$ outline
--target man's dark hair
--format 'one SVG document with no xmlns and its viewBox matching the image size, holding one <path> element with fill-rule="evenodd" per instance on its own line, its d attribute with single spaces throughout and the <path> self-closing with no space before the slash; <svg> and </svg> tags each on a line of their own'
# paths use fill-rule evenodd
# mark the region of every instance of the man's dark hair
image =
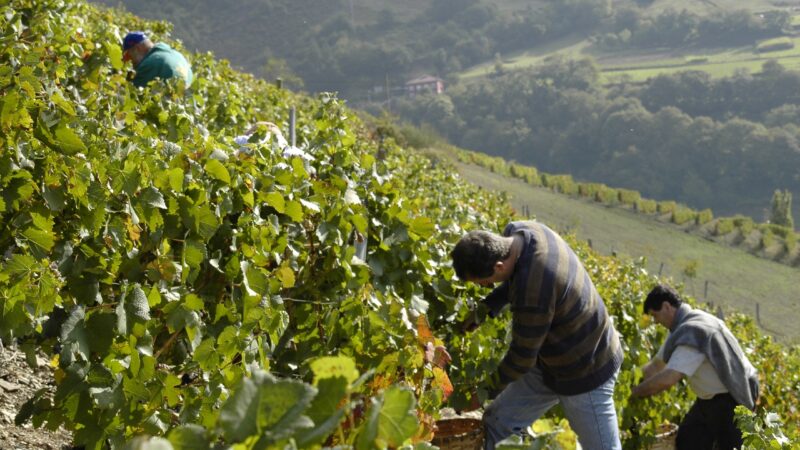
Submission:
<svg viewBox="0 0 800 450">
<path fill-rule="evenodd" d="M 505 260 L 510 255 L 511 245 L 502 236 L 486 231 L 479 230 L 469 232 L 460 239 L 451 253 L 454 268 L 459 279 L 465 280 L 469 278 L 487 278 L 494 274 L 494 266 L 497 262 Z"/>
<path fill-rule="evenodd" d="M 668 286 L 659 284 L 657 285 L 650 291 L 645 300 L 643 308 L 644 313 L 648 313 L 651 311 L 660 311 L 664 302 L 667 302 L 674 307 L 678 307 L 682 304 L 682 300 L 677 292 L 672 288 Z"/>
</svg>

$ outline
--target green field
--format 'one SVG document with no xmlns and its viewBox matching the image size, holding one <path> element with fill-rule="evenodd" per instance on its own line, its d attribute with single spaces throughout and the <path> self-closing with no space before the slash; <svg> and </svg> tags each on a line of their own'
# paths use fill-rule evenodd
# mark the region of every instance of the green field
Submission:
<svg viewBox="0 0 800 450">
<path fill-rule="evenodd" d="M 635 258 L 646 257 L 646 269 L 652 273 L 661 273 L 678 283 L 684 283 L 687 291 L 698 299 L 712 302 L 726 310 L 731 308 L 756 316 L 756 303 L 760 303 L 760 316 L 763 327 L 783 341 L 800 342 L 800 330 L 795 324 L 800 321 L 800 290 L 795 286 L 800 278 L 800 270 L 751 255 L 741 250 L 712 242 L 636 213 L 554 193 L 546 189 L 533 187 L 518 180 L 506 178 L 477 166 L 453 162 L 465 179 L 486 189 L 506 191 L 510 195 L 512 205 L 519 211 L 530 210 L 531 215 L 561 231 L 567 230 L 573 232 L 582 240 L 589 240 L 594 248 L 603 253 Z M 696 275 L 692 278 L 685 276 L 686 268 L 696 264 Z M 706 280 L 708 284 L 707 298 L 705 294 Z"/>
<path fill-rule="evenodd" d="M 587 40 L 582 40 L 576 37 L 569 37 L 532 50 L 523 51 L 503 58 L 503 68 L 509 70 L 521 69 L 539 64 L 548 57 L 557 56 L 568 58 L 593 57 L 600 67 L 604 83 L 611 83 L 621 79 L 632 81 L 642 81 L 658 75 L 690 70 L 702 70 L 715 77 L 730 76 L 741 70 L 755 73 L 760 71 L 764 63 L 770 60 L 777 60 L 788 69 L 800 71 L 800 37 L 789 38 L 795 45 L 793 49 L 761 53 L 757 53 L 754 46 L 731 48 L 671 50 L 602 52 L 592 48 Z M 471 68 L 461 73 L 461 79 L 467 80 L 488 75 L 495 70 L 495 63 L 486 63 Z"/>
</svg>

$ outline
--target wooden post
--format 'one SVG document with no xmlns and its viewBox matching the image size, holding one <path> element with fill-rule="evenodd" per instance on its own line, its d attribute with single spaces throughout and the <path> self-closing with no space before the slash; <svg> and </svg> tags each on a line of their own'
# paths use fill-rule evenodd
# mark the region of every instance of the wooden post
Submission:
<svg viewBox="0 0 800 450">
<path fill-rule="evenodd" d="M 707 299 L 708 290 L 709 282 L 708 280 L 705 280 L 704 291 L 704 299 Z"/>
<path fill-rule="evenodd" d="M 386 73 L 385 76 L 385 88 L 386 92 L 387 112 L 388 110 L 391 114 L 391 100 L 390 89 L 388 73 Z"/>
<path fill-rule="evenodd" d="M 659 271 L 658 273 L 660 277 L 662 274 L 663 269 L 664 265 L 663 261 L 660 265 Z"/>
<path fill-rule="evenodd" d="M 293 105 L 290 110 L 290 145 L 295 148 L 296 145 L 296 109 Z"/>
<path fill-rule="evenodd" d="M 275 82 L 275 86 L 279 89 L 283 88 L 282 87 L 282 79 L 280 78 L 276 78 Z"/>
<path fill-rule="evenodd" d="M 759 326 L 763 328 L 760 317 L 760 305 L 757 301 L 756 304 L 756 319 Z"/>
</svg>

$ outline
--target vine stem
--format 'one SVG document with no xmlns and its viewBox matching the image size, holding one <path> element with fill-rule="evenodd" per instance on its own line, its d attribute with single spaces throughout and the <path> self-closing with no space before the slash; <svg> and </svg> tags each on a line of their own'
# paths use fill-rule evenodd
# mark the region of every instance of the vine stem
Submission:
<svg viewBox="0 0 800 450">
<path fill-rule="evenodd" d="M 172 334 L 166 343 L 158 350 L 154 356 L 155 359 L 158 360 L 161 354 L 170 347 L 171 347 L 174 342 L 177 338 L 181 331 L 180 329 Z"/>
</svg>

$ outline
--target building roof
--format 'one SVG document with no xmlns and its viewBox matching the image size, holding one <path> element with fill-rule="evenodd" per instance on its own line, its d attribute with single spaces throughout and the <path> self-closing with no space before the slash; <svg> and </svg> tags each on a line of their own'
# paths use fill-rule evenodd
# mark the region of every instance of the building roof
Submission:
<svg viewBox="0 0 800 450">
<path fill-rule="evenodd" d="M 421 84 L 429 84 L 443 81 L 442 79 L 429 75 L 423 75 L 408 81 L 404 84 L 407 86 Z"/>
</svg>

